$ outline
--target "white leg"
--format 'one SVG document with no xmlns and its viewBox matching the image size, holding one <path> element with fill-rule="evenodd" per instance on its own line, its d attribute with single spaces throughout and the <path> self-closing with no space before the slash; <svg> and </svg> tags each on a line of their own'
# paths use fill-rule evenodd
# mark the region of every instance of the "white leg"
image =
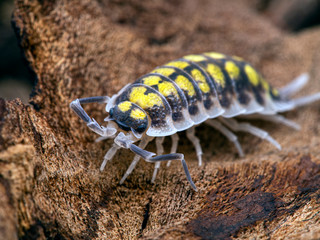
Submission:
<svg viewBox="0 0 320 240">
<path fill-rule="evenodd" d="M 301 128 L 299 124 L 295 123 L 295 122 L 288 119 L 281 115 L 269 115 L 256 114 L 252 115 L 245 116 L 242 118 L 251 119 L 259 119 L 269 121 L 276 123 L 279 123 L 284 125 L 288 127 L 290 127 L 296 130 L 300 130 Z"/>
<path fill-rule="evenodd" d="M 205 122 L 205 123 L 209 125 L 214 128 L 220 132 L 229 139 L 229 141 L 233 142 L 237 150 L 240 157 L 243 157 L 244 155 L 243 151 L 239 142 L 236 135 L 234 134 L 228 129 L 222 125 L 219 121 L 211 119 L 210 119 Z"/>
<path fill-rule="evenodd" d="M 171 148 L 170 153 L 176 153 L 178 145 L 179 138 L 178 134 L 174 134 L 172 135 L 171 136 L 172 144 Z M 168 167 L 170 166 L 171 162 L 172 161 L 168 161 L 167 166 Z"/>
<path fill-rule="evenodd" d="M 102 137 L 98 137 L 96 140 L 95 138 L 95 142 L 98 142 L 113 138 L 116 136 L 100 136 Z"/>
<path fill-rule="evenodd" d="M 101 163 L 100 171 L 103 171 L 108 161 L 112 159 L 116 153 L 117 151 L 120 147 L 116 144 L 114 143 L 113 145 L 108 151 L 105 155 L 104 158 L 102 165 Z"/>
<path fill-rule="evenodd" d="M 227 126 L 234 131 L 242 131 L 250 133 L 260 138 L 268 141 L 281 151 L 281 147 L 279 143 L 268 134 L 268 132 L 253 126 L 248 123 L 238 123 L 235 119 L 231 119 L 219 118 L 219 120 L 225 124 Z"/>
<path fill-rule="evenodd" d="M 191 127 L 193 128 L 187 129 L 186 134 L 187 134 L 187 138 L 192 142 L 195 148 L 198 159 L 199 166 L 203 165 L 202 164 L 202 153 L 203 155 L 202 149 L 201 147 L 199 137 L 198 139 L 195 135 L 195 127 Z"/>
<path fill-rule="evenodd" d="M 138 155 L 143 158 L 146 162 L 150 162 L 154 163 L 164 161 L 178 160 L 182 162 L 181 163 L 185 172 L 186 176 L 186 177 L 192 188 L 196 191 L 197 191 L 197 189 L 192 179 L 186 163 L 184 159 L 184 155 L 179 153 L 168 154 L 164 155 L 156 156 L 153 156 L 157 154 L 150 152 L 146 151 L 135 145 L 130 135 L 126 135 L 122 132 L 121 131 L 118 135 L 114 140 L 116 144 L 122 148 L 130 149 L 130 150 Z"/>
<path fill-rule="evenodd" d="M 156 138 L 156 142 L 157 154 L 158 156 L 163 154 L 164 151 L 163 146 L 164 137 L 158 137 Z M 152 178 L 151 182 L 154 183 L 156 178 L 157 173 L 160 167 L 161 162 L 160 161 L 155 163 L 155 167 Z"/>
<path fill-rule="evenodd" d="M 301 128 L 299 124 L 295 123 L 295 122 L 288 119 L 281 115 L 262 115 L 262 119 L 264 120 L 268 120 L 272 122 L 279 123 L 280 123 L 287 126 L 292 128 L 296 130 L 300 130 Z"/>
<path fill-rule="evenodd" d="M 120 184 L 124 184 L 123 183 L 126 179 L 131 173 L 132 172 L 139 161 L 141 157 L 139 155 L 135 155 L 134 159 L 133 160 L 127 170 L 124 175 L 120 181 Z M 144 137 L 140 142 L 138 146 L 142 149 L 144 149 L 147 145 L 153 138 L 148 137 Z"/>
</svg>

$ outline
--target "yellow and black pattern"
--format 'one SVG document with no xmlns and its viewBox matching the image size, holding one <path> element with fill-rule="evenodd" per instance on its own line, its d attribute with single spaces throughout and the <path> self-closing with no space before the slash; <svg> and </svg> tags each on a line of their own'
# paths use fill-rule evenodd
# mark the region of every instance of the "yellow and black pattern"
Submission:
<svg viewBox="0 0 320 240">
<path fill-rule="evenodd" d="M 183 58 L 188 60 L 196 62 L 200 67 L 206 71 L 208 75 L 216 90 L 221 107 L 228 108 L 231 104 L 231 103 L 235 96 L 235 93 L 233 83 L 225 69 L 222 61 L 207 57 L 203 55 L 188 55 Z"/>
<path fill-rule="evenodd" d="M 182 90 L 175 83 L 175 82 L 170 79 L 169 78 L 159 74 L 155 73 L 151 73 L 146 75 L 145 75 L 140 78 L 136 81 L 136 83 L 140 83 L 149 86 L 158 91 L 165 97 L 169 104 L 171 108 L 172 112 L 172 120 L 175 122 L 185 121 L 184 117 L 182 113 L 183 109 L 187 109 L 188 105 L 186 98 Z"/>
<path fill-rule="evenodd" d="M 250 100 L 250 95 L 253 95 L 256 101 L 263 106 L 265 103 L 266 97 L 270 97 L 274 100 L 280 100 L 279 97 L 278 91 L 275 89 L 261 77 L 261 74 L 256 71 L 249 63 L 238 57 L 233 57 L 218 53 L 210 52 L 212 53 L 206 53 L 199 55 L 190 55 L 183 57 L 188 60 L 195 62 L 203 68 L 208 74 L 210 76 L 216 87 L 217 93 L 219 97 L 220 103 L 223 107 L 228 108 L 229 104 L 236 98 L 240 104 L 246 106 Z"/>
<path fill-rule="evenodd" d="M 125 131 L 134 131 L 140 134 L 144 132 L 147 129 L 148 125 L 148 118 L 146 112 L 137 105 L 129 101 L 123 101 L 113 107 L 110 111 L 110 118 L 112 119 L 118 124 L 119 128 Z"/>
<path fill-rule="evenodd" d="M 264 79 L 259 72 L 256 71 L 250 64 L 245 62 L 238 63 L 240 64 L 238 65 L 242 66 L 243 75 L 246 80 L 251 87 L 256 99 L 259 103 L 263 105 L 267 99 L 264 98 L 269 97 L 273 100 L 281 100 L 278 91 L 274 88 L 266 81 Z"/>
<path fill-rule="evenodd" d="M 188 107 L 188 111 L 191 116 L 193 116 L 199 113 L 199 109 L 198 104 L 202 104 L 202 94 L 197 84 L 193 78 L 188 74 L 182 70 L 178 68 L 169 66 L 160 66 L 152 71 L 153 73 L 157 73 L 169 78 L 170 79 L 176 83 L 178 87 L 182 90 L 187 100 Z"/>
<path fill-rule="evenodd" d="M 255 96 L 256 100 L 259 104 L 264 105 L 265 103 L 266 97 L 271 97 L 272 100 L 280 100 L 280 96 L 277 90 L 270 85 L 267 81 L 265 81 L 261 74 L 256 70 L 250 64 L 239 57 L 235 56 L 229 56 L 220 54 L 222 56 L 218 59 L 224 63 L 224 67 L 232 79 L 235 79 L 236 93 L 240 96 L 245 92 L 250 92 Z M 213 52 L 211 53 L 204 53 L 205 56 L 216 59 L 218 54 Z M 239 98 L 240 103 L 246 104 L 247 100 L 243 97 L 244 98 Z"/>
<path fill-rule="evenodd" d="M 123 120 L 123 124 L 118 123 L 121 129 L 134 125 L 142 119 L 130 115 L 136 108 L 129 107 L 129 102 L 135 104 L 145 111 L 151 123 L 149 134 L 155 136 L 164 136 L 163 131 L 168 131 L 168 135 L 178 131 L 184 130 L 195 124 L 201 123 L 208 118 L 220 116 L 235 116 L 247 111 L 248 113 L 255 112 L 259 109 L 270 109 L 270 101 L 281 101 L 278 91 L 270 86 L 251 65 L 238 57 L 224 55 L 219 53 L 210 52 L 197 55 L 188 55 L 159 67 L 155 68 L 152 72 L 141 77 L 133 84 L 125 88 L 117 97 L 115 102 L 116 108 L 112 111 L 118 111 Z M 128 118 L 124 119 L 124 113 L 128 115 Z M 216 114 L 213 110 L 217 109 Z M 236 108 L 233 106 L 241 106 Z"/>
<path fill-rule="evenodd" d="M 262 139 L 266 140 L 280 150 L 282 146 L 265 131 L 245 122 L 239 122 L 233 118 L 251 115 L 296 129 L 301 128 L 298 124 L 278 114 L 320 100 L 320 92 L 306 96 L 292 99 L 291 96 L 300 90 L 307 82 L 310 76 L 306 73 L 302 74 L 287 85 L 278 90 L 274 88 L 248 63 L 238 57 L 211 52 L 195 55 L 188 55 L 156 68 L 150 73 L 142 76 L 132 84 L 128 84 L 117 93 L 112 96 L 99 96 L 76 99 L 70 103 L 70 107 L 86 124 L 92 131 L 100 135 L 100 139 L 114 138 L 114 143 L 104 157 L 100 170 L 103 170 L 107 162 L 113 158 L 119 148 L 129 149 L 136 155 L 121 180 L 120 185 L 127 178 L 141 158 L 148 162 L 156 163 L 151 182 L 154 182 L 162 161 L 180 161 L 185 172 L 187 178 L 193 189 L 197 190 L 193 181 L 182 153 L 177 153 L 179 138 L 176 133 L 186 130 L 186 137 L 192 142 L 195 149 L 199 164 L 201 167 L 203 154 L 199 140 L 195 134 L 195 127 L 204 122 L 222 133 L 233 143 L 240 157 L 245 156 L 237 137 L 233 132 L 238 131 L 247 132 Z M 81 104 L 92 103 L 105 103 L 105 109 L 109 116 L 104 119 L 107 123 L 106 127 L 101 125 L 87 114 Z M 164 154 L 163 141 L 165 136 L 171 136 L 172 145 L 169 154 Z M 156 137 L 157 154 L 144 150 L 148 143 Z M 139 145 L 134 144 L 139 141 Z"/>
<path fill-rule="evenodd" d="M 214 85 L 207 73 L 199 66 L 195 63 L 182 58 L 177 60 L 169 62 L 164 66 L 170 66 L 178 68 L 186 72 L 187 73 L 194 79 L 198 86 L 202 94 L 202 96 L 203 104 L 206 109 L 210 109 L 213 106 L 214 102 L 213 103 L 212 97 L 217 98 Z"/>
<path fill-rule="evenodd" d="M 118 105 L 123 102 L 128 101 L 133 103 L 137 105 L 146 111 L 151 120 L 151 127 L 156 128 L 161 128 L 165 129 L 167 124 L 167 119 L 172 117 L 172 113 L 171 108 L 167 101 L 159 92 L 148 86 L 143 84 L 139 84 L 135 83 L 126 88 L 124 92 L 117 97 L 115 104 Z"/>
</svg>

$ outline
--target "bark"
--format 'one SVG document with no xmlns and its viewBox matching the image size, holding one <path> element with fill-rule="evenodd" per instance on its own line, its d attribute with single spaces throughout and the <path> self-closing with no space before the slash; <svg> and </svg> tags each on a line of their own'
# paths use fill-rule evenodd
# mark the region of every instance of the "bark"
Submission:
<svg viewBox="0 0 320 240">
<path fill-rule="evenodd" d="M 283 32 L 258 13 L 245 1 L 226 2 L 221 0 L 130 1 L 62 0 L 51 1 L 17 0 L 13 16 L 14 26 L 25 56 L 34 74 L 36 82 L 30 105 L 23 105 L 19 99 L 11 101 L 0 100 L 0 234 L 3 239 L 44 239 L 48 238 L 69 239 L 161 239 L 292 238 L 320 238 L 320 201 L 319 117 L 320 113 L 318 103 L 284 114 L 301 125 L 301 131 L 293 131 L 285 127 L 260 121 L 253 121 L 255 125 L 267 130 L 283 147 L 282 151 L 277 150 L 267 142 L 246 134 L 238 134 L 246 155 L 243 159 L 239 158 L 233 145 L 220 134 L 206 126 L 202 125 L 197 128 L 197 134 L 201 140 L 204 153 L 204 166 L 199 167 L 193 147 L 182 132 L 178 152 L 184 152 L 191 174 L 200 192 L 194 192 L 187 183 L 180 163 L 172 163 L 170 168 L 162 166 L 155 184 L 150 183 L 153 170 L 152 164 L 141 161 L 122 186 L 118 184 L 134 155 L 128 151 L 122 149 L 101 173 L 98 169 L 105 153 L 110 147 L 113 141 L 95 142 L 97 136 L 86 127 L 69 108 L 69 103 L 76 98 L 103 95 L 110 96 L 127 84 L 161 64 L 189 53 L 199 53 L 212 50 L 242 57 L 251 62 L 274 86 L 281 87 L 302 72 L 310 72 L 311 80 L 301 94 L 310 94 L 320 90 L 320 51 L 319 27 L 293 35 Z M 100 123 L 105 116 L 104 106 L 92 104 L 84 107 Z M 170 139 L 163 142 L 166 150 L 170 150 Z M 152 143 L 147 149 L 154 152 L 155 148 Z"/>
</svg>

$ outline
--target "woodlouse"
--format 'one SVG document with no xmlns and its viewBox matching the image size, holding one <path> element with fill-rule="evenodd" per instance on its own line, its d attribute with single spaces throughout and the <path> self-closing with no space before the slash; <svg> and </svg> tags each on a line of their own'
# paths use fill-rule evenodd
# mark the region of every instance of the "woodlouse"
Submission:
<svg viewBox="0 0 320 240">
<path fill-rule="evenodd" d="M 103 170 L 108 160 L 112 159 L 119 148 L 126 148 L 132 150 L 136 155 L 120 182 L 121 184 L 133 170 L 141 157 L 148 162 L 155 162 L 155 168 L 152 179 L 154 181 L 161 162 L 175 160 L 180 160 L 182 164 L 188 180 L 195 191 L 196 187 L 191 178 L 183 154 L 176 153 L 179 138 L 177 132 L 187 130 L 187 136 L 195 146 L 200 166 L 202 162 L 202 152 L 199 139 L 195 135 L 194 126 L 204 122 L 216 129 L 226 136 L 229 140 L 233 142 L 240 156 L 244 155 L 236 136 L 232 131 L 244 131 L 266 140 L 279 149 L 281 145 L 265 131 L 246 123 L 240 123 L 233 117 L 254 117 L 279 123 L 281 123 L 299 130 L 299 125 L 278 114 L 315 101 L 320 99 L 320 93 L 295 99 L 290 98 L 308 82 L 308 74 L 302 74 L 286 86 L 278 90 L 274 88 L 248 63 L 241 58 L 212 52 L 196 55 L 188 55 L 156 68 L 148 74 L 141 77 L 132 84 L 126 86 L 111 98 L 105 96 L 77 99 L 71 102 L 70 106 L 75 112 L 87 125 L 93 131 L 102 137 L 98 139 L 114 138 L 114 143 L 105 156 L 100 169 Z M 110 115 L 104 120 L 108 123 L 106 127 L 100 125 L 85 112 L 80 104 L 93 102 L 100 103 L 106 103 L 106 110 Z M 162 143 L 165 136 L 172 136 L 172 145 L 170 154 L 163 155 Z M 157 155 L 144 149 L 153 138 L 156 138 Z M 138 146 L 133 143 L 140 141 Z"/>
</svg>

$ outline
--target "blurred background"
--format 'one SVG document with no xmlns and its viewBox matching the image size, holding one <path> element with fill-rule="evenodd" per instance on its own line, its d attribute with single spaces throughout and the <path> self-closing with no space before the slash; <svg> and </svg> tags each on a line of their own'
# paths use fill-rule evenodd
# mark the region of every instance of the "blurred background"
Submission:
<svg viewBox="0 0 320 240">
<path fill-rule="evenodd" d="M 0 97 L 2 98 L 9 99 L 20 98 L 24 103 L 28 103 L 29 96 L 32 90 L 33 82 L 32 75 L 29 69 L 26 61 L 23 56 L 23 53 L 19 47 L 19 44 L 11 23 L 11 19 L 14 6 L 14 0 L 0 0 Z"/>
<path fill-rule="evenodd" d="M 19 47 L 19 43 L 12 26 L 11 19 L 14 6 L 14 0 L 0 0 L 0 97 L 8 99 L 20 98 L 24 103 L 28 103 L 29 97 L 35 80 L 31 71 L 28 67 L 28 64 L 24 57 L 23 53 Z M 241 0 L 245 4 L 250 5 L 253 10 L 267 18 L 281 30 L 291 32 L 295 34 L 306 29 L 320 24 L 320 0 Z"/>
</svg>

